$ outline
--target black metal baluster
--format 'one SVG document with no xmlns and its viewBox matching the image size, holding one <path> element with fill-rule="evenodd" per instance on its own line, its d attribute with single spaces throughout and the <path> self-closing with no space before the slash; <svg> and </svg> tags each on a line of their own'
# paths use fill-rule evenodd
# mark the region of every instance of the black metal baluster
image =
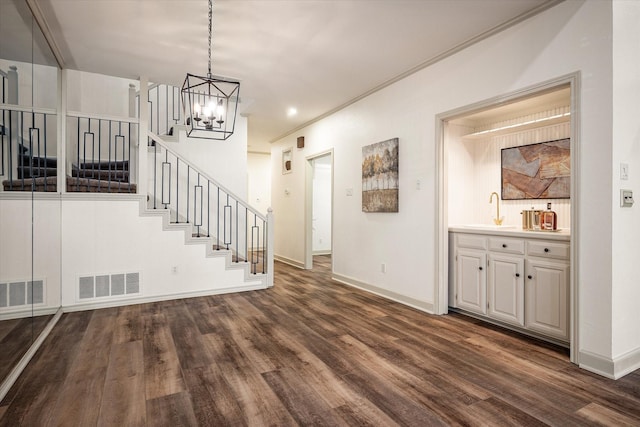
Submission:
<svg viewBox="0 0 640 427">
<path fill-rule="evenodd" d="M 263 228 L 263 243 L 261 252 L 262 256 L 262 273 L 265 274 L 266 270 L 266 256 L 268 237 L 267 222 L 264 220 L 262 220 Z"/>
<path fill-rule="evenodd" d="M 128 190 L 130 194 L 131 192 L 131 139 L 131 127 L 132 125 L 129 121 L 127 125 L 128 127 L 128 145 L 127 143 L 128 151 L 128 162 L 129 160 L 128 167 L 129 165 L 128 170 L 126 175 L 128 184 Z M 123 171 L 123 180 L 125 176 L 124 172 Z"/>
<path fill-rule="evenodd" d="M 236 236 L 235 240 L 236 244 L 236 262 L 239 262 L 240 257 L 238 256 L 240 255 L 239 250 L 239 219 L 238 221 L 239 215 L 238 202 L 236 199 L 236 231 L 235 236 Z"/>
<path fill-rule="evenodd" d="M 249 220 L 248 209 L 245 205 L 245 228 L 244 226 L 245 234 L 245 253 L 247 262 L 249 261 L 250 251 L 249 252 L 248 241 L 248 235 L 247 235 Z"/>
<path fill-rule="evenodd" d="M 38 157 L 34 158 L 32 149 L 32 153 L 30 165 L 30 174 L 32 191 L 35 191 L 36 185 L 36 178 L 40 177 L 41 171 L 41 164 L 42 160 L 40 156 L 40 150 L 38 150 Z M 37 134 L 37 143 L 39 146 L 40 136 L 40 132 L 38 128 L 30 127 L 29 132 L 30 146 L 33 147 L 34 143 L 34 134 Z M 34 163 L 37 158 L 37 164 L 35 165 L 36 173 L 34 173 Z M 33 126 L 33 120 L 32 123 Z"/>
<path fill-rule="evenodd" d="M 171 164 L 168 160 L 168 151 L 165 151 L 165 162 L 162 163 L 161 179 L 162 181 L 161 196 L 162 198 L 161 203 L 164 204 L 164 208 L 168 210 L 168 206 L 171 202 Z M 167 196 L 165 201 L 165 175 L 168 176 L 167 191 Z"/>
<path fill-rule="evenodd" d="M 5 148 L 4 150 L 7 133 L 6 127 L 7 125 L 6 115 L 7 111 L 3 109 L 2 112 L 2 127 L 0 130 L 0 175 L 5 176 Z M 4 105 L 4 89 L 3 92 L 3 97 L 2 102 Z M 3 76 L 3 88 L 4 86 L 4 78 Z"/>
<path fill-rule="evenodd" d="M 179 223 L 179 165 L 180 161 L 178 157 L 176 155 L 176 223 Z"/>
<path fill-rule="evenodd" d="M 24 119 L 24 112 L 20 111 L 20 120 L 18 124 L 19 126 L 19 135 L 18 135 L 20 143 L 22 155 L 20 156 L 21 160 L 18 165 L 22 166 L 21 181 L 21 186 L 22 184 L 21 190 L 23 191 L 25 190 L 24 165 L 25 158 L 24 147 L 24 137 L 23 133 Z M 32 154 L 30 151 L 29 155 L 32 156 Z M 31 165 L 31 160 L 30 163 Z"/>
<path fill-rule="evenodd" d="M 156 85 L 156 123 L 157 129 L 156 127 L 155 133 L 160 136 L 160 122 L 159 115 L 160 117 L 159 107 L 160 103 L 159 101 L 160 91 L 160 87 Z"/>
<path fill-rule="evenodd" d="M 190 184 L 189 186 L 190 176 L 190 167 L 187 163 L 187 173 L 186 192 L 187 195 L 186 200 L 186 223 L 189 223 L 189 192 Z"/>
<path fill-rule="evenodd" d="M 210 182 L 211 181 L 207 180 L 207 237 L 211 237 L 210 228 Z"/>
<path fill-rule="evenodd" d="M 166 127 L 165 134 L 169 134 L 169 117 L 168 113 L 169 107 L 169 99 L 168 94 L 169 86 L 164 84 L 165 88 L 165 115 L 166 119 L 165 124 L 166 122 Z"/>
<path fill-rule="evenodd" d="M 47 114 L 44 114 L 43 117 L 44 121 L 43 126 L 44 133 L 43 138 L 44 151 L 45 163 L 44 168 L 45 166 L 44 172 L 45 170 L 44 187 L 44 191 L 47 192 L 47 184 L 49 173 L 48 174 L 49 169 L 49 167 L 48 161 L 49 162 L 47 155 Z M 57 167 L 57 158 L 56 160 L 56 169 Z"/>
<path fill-rule="evenodd" d="M 231 211 L 232 207 L 229 204 L 229 196 L 227 193 L 227 199 L 226 203 L 227 203 L 224 208 L 224 243 L 226 247 L 226 250 L 229 250 L 229 245 L 232 243 L 231 238 L 231 232 L 232 228 L 231 217 L 232 212 Z M 227 217 L 229 218 L 229 241 L 227 241 Z M 227 211 L 228 211 L 228 215 L 227 216 Z"/>
<path fill-rule="evenodd" d="M 80 169 L 80 117 L 77 117 L 77 150 L 76 181 L 76 191 L 79 191 Z"/>
<path fill-rule="evenodd" d="M 11 191 L 13 188 L 13 172 L 12 168 L 13 164 L 12 148 L 12 144 L 11 142 L 14 136 L 13 133 L 14 133 L 13 118 L 12 120 L 13 115 L 13 111 L 9 110 L 9 128 L 8 139 L 9 143 L 8 145 L 9 149 L 8 158 L 8 163 L 9 185 Z"/>
<path fill-rule="evenodd" d="M 202 206 L 203 188 L 200 184 L 200 174 L 198 173 L 197 185 L 194 188 L 194 225 L 197 230 L 197 237 L 201 237 L 200 234 L 200 228 L 202 225 Z M 198 220 L 198 193 L 200 196 L 200 217 Z"/>
<path fill-rule="evenodd" d="M 157 209 L 156 205 L 157 195 L 157 143 L 154 147 L 154 168 L 153 193 L 154 197 L 153 204 L 153 209 Z"/>
</svg>

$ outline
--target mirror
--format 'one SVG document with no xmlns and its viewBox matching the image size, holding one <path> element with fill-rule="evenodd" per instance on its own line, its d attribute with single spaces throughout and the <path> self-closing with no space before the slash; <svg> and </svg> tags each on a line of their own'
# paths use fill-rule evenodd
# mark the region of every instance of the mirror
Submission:
<svg viewBox="0 0 640 427">
<path fill-rule="evenodd" d="M 56 180 L 57 128 L 58 65 L 27 4 L 22 0 L 1 0 L 0 5 L 0 94 L 0 269 L 0 373 L 0 385 L 19 366 L 23 357 L 60 307 L 60 233 L 45 231 L 41 224 L 60 222 L 60 199 L 51 186 L 45 193 L 40 186 L 43 181 L 52 182 Z"/>
</svg>

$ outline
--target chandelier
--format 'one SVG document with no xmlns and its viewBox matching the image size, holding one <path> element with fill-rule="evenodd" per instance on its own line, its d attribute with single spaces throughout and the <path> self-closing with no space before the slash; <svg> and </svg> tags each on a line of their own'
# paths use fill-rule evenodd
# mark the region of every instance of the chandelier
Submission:
<svg viewBox="0 0 640 427">
<path fill-rule="evenodd" d="M 208 34 L 208 71 L 206 77 L 187 73 L 181 92 L 187 127 L 187 135 L 191 137 L 221 140 L 225 140 L 233 134 L 239 98 L 240 82 L 213 76 L 211 72 L 212 19 L 212 0 L 208 0 L 209 9 L 208 16 L 209 21 Z"/>
</svg>

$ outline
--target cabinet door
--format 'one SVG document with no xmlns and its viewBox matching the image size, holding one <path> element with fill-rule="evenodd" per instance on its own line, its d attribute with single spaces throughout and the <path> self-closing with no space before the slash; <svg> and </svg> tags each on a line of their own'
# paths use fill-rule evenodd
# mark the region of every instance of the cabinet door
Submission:
<svg viewBox="0 0 640 427">
<path fill-rule="evenodd" d="M 524 258 L 514 256 L 490 254 L 489 259 L 488 286 L 488 315 L 493 318 L 520 326 L 524 326 Z"/>
<path fill-rule="evenodd" d="M 528 259 L 525 284 L 526 300 L 525 326 L 529 329 L 568 341 L 568 326 L 569 322 L 568 315 L 569 267 L 567 263 L 542 260 Z"/>
<path fill-rule="evenodd" d="M 472 250 L 458 249 L 456 259 L 456 295 L 457 307 L 482 314 L 486 314 L 486 253 Z"/>
</svg>

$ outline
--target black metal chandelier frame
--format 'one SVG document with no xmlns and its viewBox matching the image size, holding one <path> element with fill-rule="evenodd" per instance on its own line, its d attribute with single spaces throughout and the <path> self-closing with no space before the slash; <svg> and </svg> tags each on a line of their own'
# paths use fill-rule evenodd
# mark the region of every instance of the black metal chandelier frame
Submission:
<svg viewBox="0 0 640 427">
<path fill-rule="evenodd" d="M 235 129 L 235 121 L 238 110 L 240 82 L 224 78 L 212 76 L 211 69 L 212 23 L 212 0 L 209 1 L 208 69 L 207 75 L 203 76 L 187 73 L 181 91 L 183 107 L 185 114 L 187 129 L 187 135 L 191 137 L 221 140 L 225 140 L 231 136 Z"/>
</svg>

